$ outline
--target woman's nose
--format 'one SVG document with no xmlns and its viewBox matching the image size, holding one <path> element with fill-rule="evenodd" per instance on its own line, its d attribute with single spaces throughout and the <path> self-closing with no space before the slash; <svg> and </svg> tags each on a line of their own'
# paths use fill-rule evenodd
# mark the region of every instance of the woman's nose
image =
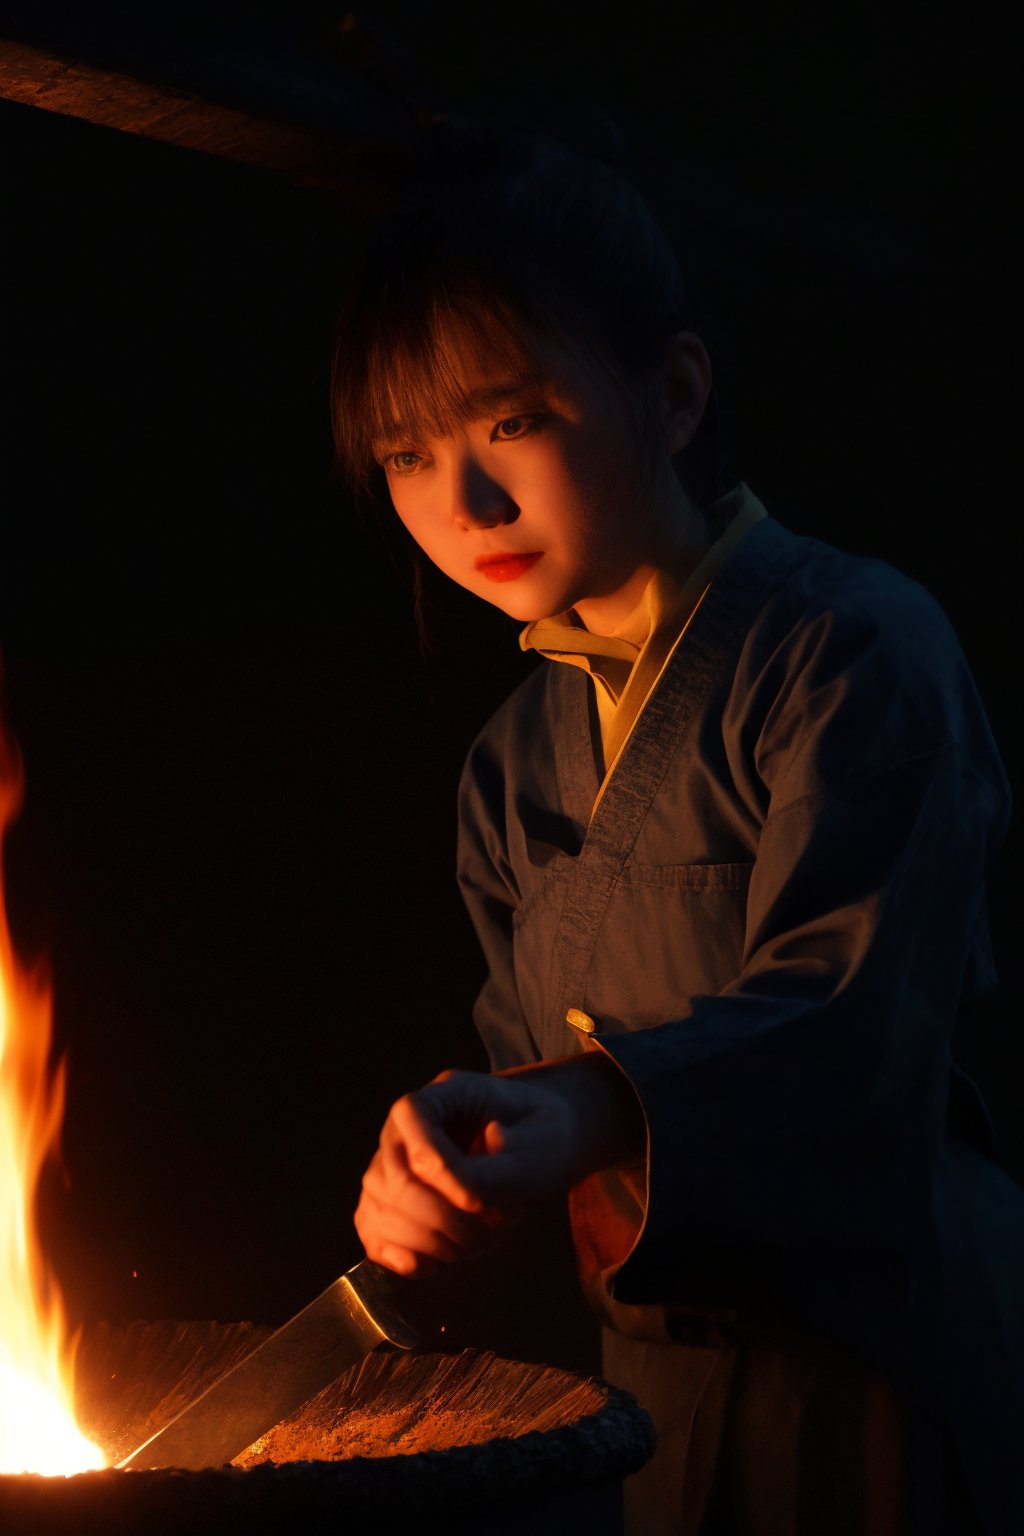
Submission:
<svg viewBox="0 0 1024 1536">
<path fill-rule="evenodd" d="M 505 489 L 473 458 L 453 468 L 451 489 L 453 521 L 461 528 L 492 527 L 510 523 L 518 516 L 519 508 Z"/>
</svg>

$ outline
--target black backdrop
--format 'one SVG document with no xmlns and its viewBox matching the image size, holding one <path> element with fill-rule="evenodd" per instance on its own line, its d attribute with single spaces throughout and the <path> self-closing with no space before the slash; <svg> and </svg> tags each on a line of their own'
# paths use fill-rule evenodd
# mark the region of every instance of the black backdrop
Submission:
<svg viewBox="0 0 1024 1536">
<path fill-rule="evenodd" d="M 483 1065 L 468 1013 L 482 970 L 453 882 L 454 780 L 473 733 L 525 669 L 512 629 L 452 594 L 441 653 L 423 670 L 405 589 L 380 541 L 356 524 L 332 469 L 325 389 L 332 318 L 362 236 L 345 207 L 265 175 L 20 106 L 0 104 L 4 454 L 0 613 L 5 718 L 24 755 L 27 797 L 4 854 L 11 924 L 23 953 L 47 955 L 54 979 L 57 1047 L 67 1051 L 66 1182 L 47 1182 L 45 1229 L 75 1317 L 285 1318 L 360 1254 L 351 1223 L 359 1178 L 390 1100 L 448 1065 Z M 496 87 L 611 107 L 716 319 L 713 345 L 735 467 L 788 525 L 891 560 L 931 587 L 957 623 L 1015 780 L 1019 769 L 1017 569 L 1008 523 L 1009 315 L 999 37 L 837 19 L 681 17 L 667 36 L 656 6 L 631 6 L 628 27 L 520 9 L 489 20 L 457 6 L 379 8 L 439 99 L 490 105 Z M 430 1337 L 575 1365 L 593 1362 L 556 1213 L 547 1213 L 496 1259 L 421 1287 L 411 1305 Z M 994 875 L 993 902 L 1003 996 L 978 1014 L 967 1056 L 988 1091 L 1010 1169 L 1021 1176 L 1017 835 Z M 322 29 L 326 7 L 280 24 Z"/>
</svg>

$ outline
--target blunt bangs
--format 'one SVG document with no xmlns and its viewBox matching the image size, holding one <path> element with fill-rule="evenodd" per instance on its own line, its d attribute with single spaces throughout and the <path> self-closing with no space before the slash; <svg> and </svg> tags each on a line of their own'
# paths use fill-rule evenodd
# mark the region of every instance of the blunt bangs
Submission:
<svg viewBox="0 0 1024 1536">
<path fill-rule="evenodd" d="M 530 322 L 499 297 L 468 289 L 463 282 L 457 295 L 443 280 L 434 288 L 419 283 L 396 295 L 393 283 L 386 285 L 371 306 L 363 302 L 341 327 L 335 367 L 334 426 L 339 455 L 360 487 L 369 488 L 384 450 L 425 438 L 447 436 L 480 413 L 469 396 L 472 376 L 496 378 L 514 386 L 540 383 L 540 370 L 525 338 Z"/>
</svg>

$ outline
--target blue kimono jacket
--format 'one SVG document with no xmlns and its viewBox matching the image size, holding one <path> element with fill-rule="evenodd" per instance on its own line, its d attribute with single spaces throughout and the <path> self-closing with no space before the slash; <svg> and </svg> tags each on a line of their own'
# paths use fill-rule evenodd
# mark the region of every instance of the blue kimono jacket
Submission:
<svg viewBox="0 0 1024 1536">
<path fill-rule="evenodd" d="M 460 789 L 459 882 L 489 967 L 474 1016 L 495 1068 L 567 1054 L 598 1042 L 633 1082 L 649 1127 L 647 1167 L 596 1180 L 596 1196 L 578 1202 L 575 1226 L 582 1278 L 595 1307 L 619 1340 L 618 1365 L 635 1350 L 637 1395 L 665 1405 L 658 1433 L 669 1439 L 680 1319 L 732 1320 L 783 1314 L 850 1349 L 897 1384 L 911 1417 L 937 1425 L 950 1441 L 984 1531 L 1001 1536 L 1018 1527 L 1024 1412 L 1024 1190 L 950 1126 L 985 1125 L 973 1086 L 951 1062 L 951 1033 L 962 1000 L 994 985 L 985 909 L 985 876 L 1010 814 L 1007 781 L 977 691 L 948 620 L 925 590 L 884 563 L 850 556 L 764 519 L 742 538 L 717 575 L 630 736 L 598 805 L 589 678 L 577 668 L 542 663 L 498 710 L 470 750 Z M 908 1529 L 941 1529 L 942 1509 L 911 1488 Z M 597 1032 L 588 1042 L 565 1023 L 568 1009 L 585 1010 Z"/>
</svg>

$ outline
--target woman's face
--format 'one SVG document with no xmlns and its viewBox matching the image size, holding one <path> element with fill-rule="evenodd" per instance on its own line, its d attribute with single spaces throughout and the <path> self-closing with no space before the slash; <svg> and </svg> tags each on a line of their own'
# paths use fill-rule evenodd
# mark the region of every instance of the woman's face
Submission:
<svg viewBox="0 0 1024 1536">
<path fill-rule="evenodd" d="M 520 622 L 539 619 L 573 608 L 588 628 L 609 630 L 632 610 L 659 560 L 679 546 L 688 506 L 666 450 L 653 476 L 639 450 L 626 403 L 610 381 L 596 377 L 575 358 L 550 342 L 539 341 L 530 348 L 537 374 L 523 383 L 520 369 L 503 371 L 500 360 L 471 364 L 462 383 L 471 409 L 468 420 L 445 437 L 399 437 L 378 445 L 397 515 L 426 556 L 451 579 Z"/>
</svg>

